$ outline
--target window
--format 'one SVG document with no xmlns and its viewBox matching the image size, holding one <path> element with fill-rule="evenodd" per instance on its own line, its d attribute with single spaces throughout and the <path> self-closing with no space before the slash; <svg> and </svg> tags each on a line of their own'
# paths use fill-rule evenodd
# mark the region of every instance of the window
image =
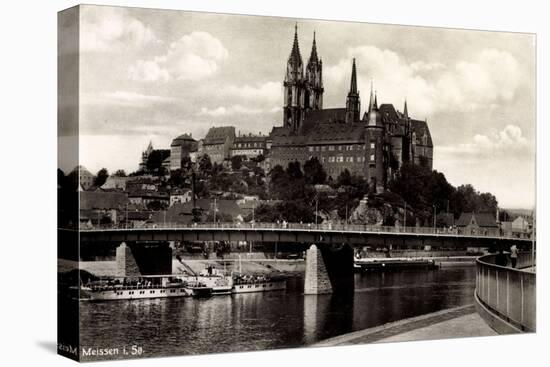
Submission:
<svg viewBox="0 0 550 367">
<path fill-rule="evenodd" d="M 350 155 L 349 160 L 352 164 L 354 162 L 354 158 L 355 157 L 351 156 Z"/>
<path fill-rule="evenodd" d="M 370 149 L 375 149 L 375 142 L 371 142 L 370 145 Z"/>
<path fill-rule="evenodd" d="M 338 150 L 341 151 L 342 150 L 342 146 L 338 146 Z"/>
<path fill-rule="evenodd" d="M 332 145 L 331 144 L 328 148 L 329 151 L 334 151 L 334 146 Z"/>
<path fill-rule="evenodd" d="M 325 145 L 324 147 L 323 145 L 321 148 L 321 152 L 322 150 L 324 152 L 326 149 Z"/>
<path fill-rule="evenodd" d="M 375 161 L 375 156 L 376 155 L 372 154 L 370 156 L 370 161 L 373 162 Z"/>
<path fill-rule="evenodd" d="M 309 149 L 310 152 L 313 152 L 314 150 L 314 148 L 310 146 Z"/>
</svg>

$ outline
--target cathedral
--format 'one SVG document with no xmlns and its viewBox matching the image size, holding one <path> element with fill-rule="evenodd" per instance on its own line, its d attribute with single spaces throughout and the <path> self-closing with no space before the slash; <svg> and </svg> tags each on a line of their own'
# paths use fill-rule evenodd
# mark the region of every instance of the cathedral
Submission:
<svg viewBox="0 0 550 367">
<path fill-rule="evenodd" d="M 388 182 L 404 162 L 427 165 L 431 170 L 433 161 L 433 145 L 427 122 L 410 118 L 406 100 L 402 111 L 397 110 L 392 104 L 382 104 L 378 106 L 377 96 L 371 85 L 368 108 L 361 117 L 361 103 L 357 80 L 357 67 L 354 58 L 351 63 L 350 85 L 344 108 L 323 108 L 323 96 L 324 90 L 322 74 L 323 61 L 318 54 L 316 41 L 314 32 L 311 52 L 305 69 L 299 46 L 297 25 L 292 47 L 287 63 L 284 83 L 283 124 L 272 129 L 269 140 L 270 149 L 269 153 L 270 167 L 280 165 L 285 168 L 290 162 L 297 161 L 303 165 L 307 160 L 316 157 L 322 165 L 330 178 L 335 179 L 346 169 L 352 174 L 363 176 L 369 184 L 372 190 L 379 193 L 385 190 Z"/>
</svg>

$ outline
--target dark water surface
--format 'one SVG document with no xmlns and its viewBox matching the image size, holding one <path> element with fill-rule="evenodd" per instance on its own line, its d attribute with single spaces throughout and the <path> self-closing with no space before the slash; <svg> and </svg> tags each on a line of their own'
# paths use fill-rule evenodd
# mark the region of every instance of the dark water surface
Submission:
<svg viewBox="0 0 550 367">
<path fill-rule="evenodd" d="M 84 360 L 90 360 L 194 354 L 256 350 L 304 346 L 330 337 L 440 310 L 473 303 L 473 294 L 475 286 L 475 266 L 461 266 L 429 270 L 384 273 L 356 274 L 355 279 L 355 293 L 350 297 L 340 297 L 332 295 L 303 296 L 303 278 L 295 278 L 288 281 L 288 289 L 284 291 L 219 296 L 208 299 L 179 298 L 104 302 L 94 303 L 82 302 L 80 306 L 81 348 L 119 348 L 118 353 L 109 357 L 83 356 Z M 131 355 L 132 346 L 142 347 L 142 354 Z M 124 347 L 128 354 L 122 353 Z"/>
</svg>

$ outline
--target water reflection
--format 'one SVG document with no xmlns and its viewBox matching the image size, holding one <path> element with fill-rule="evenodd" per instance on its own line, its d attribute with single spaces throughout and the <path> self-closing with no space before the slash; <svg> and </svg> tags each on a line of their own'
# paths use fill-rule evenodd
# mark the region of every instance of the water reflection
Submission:
<svg viewBox="0 0 550 367">
<path fill-rule="evenodd" d="M 175 355 L 254 350 L 293 347 L 310 344 L 329 337 L 451 307 L 472 303 L 475 284 L 475 267 L 458 267 L 430 271 L 359 274 L 355 279 L 355 293 L 350 296 L 325 295 L 303 296 L 303 279 L 298 278 L 290 280 L 286 291 L 242 294 L 201 299 L 179 298 L 90 303 L 82 302 L 80 308 L 81 344 L 86 347 L 119 347 L 137 344 L 143 347 L 146 356 Z"/>
</svg>

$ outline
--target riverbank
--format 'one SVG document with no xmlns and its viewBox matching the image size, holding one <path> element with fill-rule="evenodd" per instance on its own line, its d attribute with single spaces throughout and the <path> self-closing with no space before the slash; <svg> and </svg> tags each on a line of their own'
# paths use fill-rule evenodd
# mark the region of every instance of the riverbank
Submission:
<svg viewBox="0 0 550 367">
<path fill-rule="evenodd" d="M 301 259 L 289 259 L 247 258 L 243 257 L 240 261 L 237 259 L 184 259 L 185 264 L 191 268 L 194 272 L 199 272 L 207 266 L 213 266 L 220 269 L 224 269 L 228 272 L 237 272 L 242 271 L 243 273 L 263 275 L 272 275 L 276 274 L 289 275 L 303 274 L 305 271 L 305 260 Z M 63 259 L 59 259 L 58 262 L 60 271 L 67 271 L 79 267 L 84 270 L 99 276 L 116 276 L 116 260 L 83 261 L 77 262 Z M 473 265 L 477 256 L 462 256 L 456 257 L 442 256 L 440 257 L 414 257 L 417 259 L 433 260 L 437 264 L 442 267 Z M 178 260 L 173 259 L 172 264 L 173 273 L 178 273 L 178 270 L 183 267 Z"/>
<path fill-rule="evenodd" d="M 350 333 L 331 338 L 312 345 L 314 347 L 350 345 L 373 343 L 410 341 L 421 340 L 430 340 L 454 338 L 489 336 L 499 335 L 490 328 L 477 313 L 473 304 L 449 309 L 385 324 L 380 326 Z"/>
<path fill-rule="evenodd" d="M 239 262 L 238 260 L 184 260 L 185 264 L 191 268 L 194 272 L 199 272 L 208 266 L 213 266 L 219 269 L 224 269 L 228 272 L 239 272 L 240 269 L 243 273 L 262 275 L 293 275 L 305 273 L 305 261 L 303 260 L 258 259 L 243 259 Z M 116 276 L 116 261 L 82 261 L 78 262 L 62 259 L 58 259 L 58 269 L 62 272 L 69 271 L 78 267 L 97 276 Z M 173 274 L 180 273 L 179 268 L 183 269 L 182 265 L 178 260 L 174 259 L 172 263 Z"/>
</svg>

